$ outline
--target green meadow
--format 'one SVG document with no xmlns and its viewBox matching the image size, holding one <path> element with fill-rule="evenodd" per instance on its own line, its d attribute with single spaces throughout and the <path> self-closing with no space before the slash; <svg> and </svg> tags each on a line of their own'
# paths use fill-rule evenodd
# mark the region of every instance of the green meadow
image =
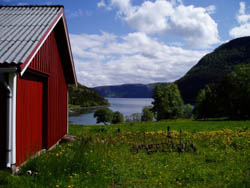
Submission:
<svg viewBox="0 0 250 188">
<path fill-rule="evenodd" d="M 202 187 L 206 188 L 213 187 L 226 187 L 239 188 L 250 187 L 250 121 L 205 121 L 178 120 L 174 121 L 167 121 L 144 123 L 129 123 L 105 126 L 86 126 L 70 125 L 70 134 L 76 136 L 76 141 L 60 144 L 54 149 L 40 155 L 40 156 L 30 160 L 21 169 L 19 175 L 13 176 L 6 170 L 0 170 L 0 187 L 7 188 L 34 187 L 55 187 L 68 188 L 87 187 L 91 188 L 100 187 L 120 188 L 139 187 L 143 188 L 162 187 Z"/>
</svg>

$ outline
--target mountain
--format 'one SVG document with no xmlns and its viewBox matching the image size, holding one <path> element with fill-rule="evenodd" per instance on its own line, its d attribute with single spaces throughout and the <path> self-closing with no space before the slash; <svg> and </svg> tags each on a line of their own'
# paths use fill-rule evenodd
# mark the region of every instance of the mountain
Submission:
<svg viewBox="0 0 250 188">
<path fill-rule="evenodd" d="M 157 83 L 153 84 L 127 84 L 111 86 L 106 86 L 94 87 L 93 89 L 98 92 L 101 96 L 106 97 L 125 98 L 152 98 L 153 91 L 154 87 Z"/>
<path fill-rule="evenodd" d="M 102 96 L 92 89 L 82 85 L 79 82 L 78 84 L 78 88 L 77 88 L 73 86 L 69 86 L 69 104 L 78 105 L 82 106 L 80 107 L 85 107 L 100 106 L 109 105 L 108 101 L 102 97 Z"/>
<path fill-rule="evenodd" d="M 250 37 L 241 37 L 243 38 L 238 38 L 230 41 L 216 48 L 213 52 L 206 55 L 180 79 L 175 82 L 179 88 L 185 103 L 189 103 L 194 104 L 196 97 L 201 89 L 207 84 L 216 83 L 220 81 L 225 75 L 233 71 L 235 66 L 241 64 L 250 64 Z"/>
<path fill-rule="evenodd" d="M 217 48 L 212 52 L 206 55 L 181 78 L 175 82 L 178 86 L 182 96 L 185 103 L 189 103 L 194 104 L 197 96 L 199 92 L 205 85 L 219 82 L 224 76 L 233 71 L 236 65 L 245 64 L 250 64 L 250 37 L 243 37 L 241 38 L 235 39 L 223 44 Z M 142 84 L 127 84 L 115 86 L 103 86 L 92 88 L 104 97 L 110 97 L 133 98 L 151 98 L 153 92 L 154 86 L 159 83 L 155 83 L 153 84 L 144 85 Z"/>
</svg>

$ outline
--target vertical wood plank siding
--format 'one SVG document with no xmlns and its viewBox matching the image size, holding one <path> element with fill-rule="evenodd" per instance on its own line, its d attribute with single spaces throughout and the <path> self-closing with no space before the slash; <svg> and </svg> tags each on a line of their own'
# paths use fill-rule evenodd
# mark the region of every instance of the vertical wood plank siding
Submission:
<svg viewBox="0 0 250 188">
<path fill-rule="evenodd" d="M 43 103 L 43 107 L 42 112 L 38 112 L 43 115 L 42 126 L 42 147 L 48 149 L 59 141 L 67 132 L 67 85 L 63 68 L 63 59 L 60 58 L 60 53 L 57 45 L 56 36 L 54 35 L 61 33 L 56 33 L 53 30 L 52 32 L 36 55 L 29 66 L 29 70 L 46 75 L 46 77 L 41 77 L 38 79 L 43 86 L 43 91 L 35 87 L 40 92 L 44 95 L 42 97 Z M 30 81 L 25 78 L 25 74 L 29 74 L 25 71 L 24 78 L 22 78 L 18 77 L 17 96 L 17 162 L 17 166 L 23 162 L 28 158 L 23 153 L 29 153 L 29 142 L 35 142 L 36 138 L 34 137 L 39 136 L 41 129 L 35 133 L 37 135 L 32 137 L 32 131 L 28 130 L 36 126 L 37 122 L 33 122 L 33 124 L 29 126 L 29 122 L 32 118 L 32 113 L 24 108 L 29 108 L 33 109 L 40 105 L 39 100 L 40 95 L 36 94 L 31 96 L 23 96 L 23 90 L 27 87 L 32 87 L 37 84 L 33 83 L 29 86 L 25 83 Z M 25 100 L 26 98 L 33 105 L 27 106 Z M 37 147 L 37 151 L 42 148 Z M 31 97 L 36 101 L 32 101 Z M 29 113 L 26 115 L 23 113 Z M 24 116 L 25 118 L 21 117 Z"/>
<path fill-rule="evenodd" d="M 50 72 L 48 80 L 48 130 L 47 135 L 48 133 L 48 140 L 47 146 L 48 148 L 52 146 L 61 138 L 67 133 L 67 85 L 65 77 L 62 66 L 63 60 L 64 59 L 60 59 L 60 57 L 58 47 L 56 41 L 55 34 L 56 33 L 52 32 L 48 40 L 49 41 L 50 41 L 49 53 L 49 57 L 51 57 L 51 62 L 53 62 L 54 63 L 49 63 L 50 67 Z"/>
<path fill-rule="evenodd" d="M 18 120 L 17 127 L 18 132 L 17 133 L 17 165 L 19 165 L 23 162 L 29 157 L 33 155 L 38 151 L 42 149 L 42 141 L 43 119 L 43 83 L 39 81 L 22 79 L 19 79 L 18 82 L 17 92 L 22 94 L 18 96 L 17 104 L 18 108 L 17 119 Z"/>
<path fill-rule="evenodd" d="M 4 167 L 6 162 L 6 152 L 7 146 L 6 140 L 7 132 L 6 127 L 7 129 L 7 123 L 6 118 L 7 114 L 7 93 L 3 85 L 0 82 L 0 167 Z"/>
</svg>

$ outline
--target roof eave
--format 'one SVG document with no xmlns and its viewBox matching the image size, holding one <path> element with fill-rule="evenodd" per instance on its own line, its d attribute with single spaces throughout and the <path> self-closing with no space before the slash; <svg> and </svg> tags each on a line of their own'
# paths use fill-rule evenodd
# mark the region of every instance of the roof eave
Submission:
<svg viewBox="0 0 250 188">
<path fill-rule="evenodd" d="M 41 38 L 38 42 L 37 44 L 30 54 L 21 66 L 20 65 L 21 71 L 21 76 L 23 76 L 23 75 L 29 66 L 35 56 L 42 46 L 46 40 L 57 24 L 62 17 L 64 12 L 62 7 L 61 9 L 54 20 L 53 20 L 51 24 L 45 32 Z"/>
<path fill-rule="evenodd" d="M 73 80 L 69 83 L 67 84 L 73 84 L 77 86 L 77 79 L 74 64 L 69 37 L 67 28 L 66 21 L 64 14 L 64 8 L 62 7 L 60 11 L 58 13 L 56 17 L 52 22 L 41 38 L 38 42 L 34 49 L 33 49 L 31 53 L 20 67 L 21 72 L 21 76 L 23 75 L 31 63 L 37 53 L 40 49 L 51 33 L 61 19 L 62 19 L 63 24 L 66 37 L 68 53 L 69 53 L 70 59 L 71 69 L 72 67 Z"/>
<path fill-rule="evenodd" d="M 69 38 L 68 30 L 65 17 L 65 14 L 63 14 L 62 19 L 63 19 L 63 23 L 66 36 L 68 49 L 68 52 L 70 56 L 71 65 L 73 73 L 74 81 L 75 82 L 71 84 L 73 84 L 77 87 L 78 85 L 76 73 L 74 63 L 72 52 L 72 51 Z M 63 11 L 64 13 L 64 10 Z"/>
</svg>

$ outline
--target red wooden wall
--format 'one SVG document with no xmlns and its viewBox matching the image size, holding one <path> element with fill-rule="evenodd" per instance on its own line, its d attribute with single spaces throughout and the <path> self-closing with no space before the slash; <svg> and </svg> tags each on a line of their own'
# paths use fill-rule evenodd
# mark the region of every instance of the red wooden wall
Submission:
<svg viewBox="0 0 250 188">
<path fill-rule="evenodd" d="M 17 127 L 18 131 L 17 138 L 18 142 L 17 143 L 17 164 L 21 164 L 24 161 L 29 157 L 33 155 L 38 151 L 42 149 L 43 139 L 42 141 L 43 131 L 43 83 L 39 81 L 33 80 L 23 79 L 19 79 L 17 93 L 22 93 L 18 97 L 17 103 L 18 109 L 17 117 L 18 121 Z"/>
<path fill-rule="evenodd" d="M 6 141 L 7 131 L 6 132 L 7 124 L 6 119 L 7 101 L 7 93 L 3 85 L 0 82 L 0 167 L 4 167 L 6 162 L 6 153 L 7 145 Z"/>
<path fill-rule="evenodd" d="M 54 58 L 50 61 L 54 63 L 52 63 L 50 69 L 51 70 L 50 75 L 48 79 L 48 132 L 47 130 L 48 136 L 48 140 L 47 146 L 48 148 L 52 146 L 63 136 L 67 133 L 67 85 L 59 54 L 59 52 L 58 48 L 56 44 L 55 33 L 53 32 L 49 38 L 51 42 L 50 48 L 54 50 L 49 52 L 50 56 Z"/>
<path fill-rule="evenodd" d="M 17 161 L 16 165 L 18 166 L 27 159 L 26 155 L 30 152 L 28 148 L 30 142 L 36 142 L 42 143 L 42 147 L 48 149 L 56 143 L 67 133 L 67 85 L 63 68 L 63 60 L 60 56 L 59 50 L 56 39 L 56 35 L 60 35 L 60 33 L 56 33 L 53 30 L 52 32 L 36 55 L 29 67 L 29 69 L 24 73 L 24 77 L 18 77 L 17 94 Z M 40 108 L 40 101 L 43 100 L 42 111 L 38 113 L 42 114 L 42 141 L 40 140 L 41 128 L 35 132 L 36 136 L 32 136 L 32 132 L 27 130 L 31 128 L 29 127 L 39 126 L 37 122 L 33 122 L 32 125 L 26 122 L 30 121 L 32 113 L 28 113 L 28 116 L 24 115 L 24 108 Z M 29 96 L 22 96 L 25 88 L 34 86 L 37 93 L 38 92 L 43 93 L 42 100 L 40 95 L 34 93 Z M 31 74 L 39 80 L 31 83 L 29 79 L 26 79 L 26 75 Z M 24 105 L 26 100 L 29 100 L 33 107 Z M 40 84 L 36 83 L 40 81 Z M 29 87 L 28 84 L 32 84 Z M 41 84 L 41 87 L 37 86 Z M 42 86 L 43 92 L 41 89 Z"/>
</svg>

